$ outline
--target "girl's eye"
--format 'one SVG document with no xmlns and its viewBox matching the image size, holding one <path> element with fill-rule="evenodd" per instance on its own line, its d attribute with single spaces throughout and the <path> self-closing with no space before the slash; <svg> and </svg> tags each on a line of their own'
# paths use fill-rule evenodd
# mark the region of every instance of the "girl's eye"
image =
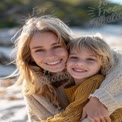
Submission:
<svg viewBox="0 0 122 122">
<path fill-rule="evenodd" d="M 52 48 L 61 48 L 61 46 L 59 45 L 55 46 Z"/>
<path fill-rule="evenodd" d="M 87 59 L 87 60 L 92 62 L 96 61 L 96 59 L 90 58 Z"/>
</svg>

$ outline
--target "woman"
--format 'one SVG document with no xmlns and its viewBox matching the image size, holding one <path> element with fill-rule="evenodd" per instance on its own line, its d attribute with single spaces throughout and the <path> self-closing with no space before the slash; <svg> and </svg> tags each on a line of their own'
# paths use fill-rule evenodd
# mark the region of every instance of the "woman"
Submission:
<svg viewBox="0 0 122 122">
<path fill-rule="evenodd" d="M 21 84 L 23 81 L 23 89 L 30 122 L 40 121 L 58 113 L 62 111 L 69 103 L 67 98 L 64 92 L 64 88 L 66 85 L 71 83 L 69 79 L 71 78 L 67 74 L 65 68 L 65 64 L 68 58 L 67 45 L 71 38 L 71 32 L 69 28 L 59 19 L 47 16 L 41 16 L 43 17 L 32 18 L 27 21 L 23 27 L 21 33 L 16 42 L 16 47 L 17 51 L 16 60 L 17 67 L 19 71 L 19 76 L 18 80 L 16 84 Z M 110 122 L 109 114 L 118 108 L 122 106 L 122 101 L 117 99 L 117 95 L 120 95 L 117 90 L 118 85 L 120 82 L 121 77 L 122 79 L 121 72 L 122 63 L 121 54 L 113 52 L 116 62 L 114 67 L 118 74 L 114 75 L 114 71 L 109 73 L 99 89 L 94 93 L 90 99 L 89 103 L 84 107 L 83 112 L 83 118 L 85 118 L 87 113 L 87 118 L 96 122 L 102 121 L 106 121 Z M 99 109 L 94 106 L 98 105 Z M 111 91 L 109 87 L 113 87 Z M 61 76 L 65 74 L 65 77 Z M 89 105 L 92 105 L 89 109 Z M 119 87 L 120 90 L 122 87 Z M 106 99 L 106 95 L 108 99 Z"/>
</svg>

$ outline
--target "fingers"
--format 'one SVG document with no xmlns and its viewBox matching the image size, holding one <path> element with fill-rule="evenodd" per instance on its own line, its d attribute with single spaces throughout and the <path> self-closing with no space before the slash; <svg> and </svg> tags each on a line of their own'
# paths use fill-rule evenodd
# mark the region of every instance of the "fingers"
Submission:
<svg viewBox="0 0 122 122">
<path fill-rule="evenodd" d="M 111 119 L 108 117 L 96 117 L 92 118 L 88 117 L 89 122 L 111 122 Z"/>
<path fill-rule="evenodd" d="M 95 122 L 95 120 L 91 118 L 88 118 L 89 122 Z"/>
<path fill-rule="evenodd" d="M 89 117 L 88 116 L 89 122 L 100 122 L 102 121 L 98 118 L 94 118 L 94 119 Z"/>
<path fill-rule="evenodd" d="M 106 122 L 111 122 L 111 121 L 110 117 L 106 116 L 108 117 L 106 117 L 105 116 Z"/>
<path fill-rule="evenodd" d="M 86 118 L 81 121 L 79 122 L 91 122 L 87 119 L 89 118 Z"/>
<path fill-rule="evenodd" d="M 85 109 L 83 109 L 81 120 L 84 120 L 82 119 L 86 118 L 87 115 Z"/>
<path fill-rule="evenodd" d="M 100 99 L 98 99 L 94 97 L 90 99 L 88 103 L 84 106 L 83 111 L 82 118 L 83 120 L 85 116 L 86 117 L 88 118 L 90 122 L 111 122 L 111 120 L 109 116 L 109 112 L 107 108 L 98 100 Z"/>
<path fill-rule="evenodd" d="M 103 117 L 101 117 L 100 120 L 100 122 L 107 122 L 105 118 Z"/>
</svg>

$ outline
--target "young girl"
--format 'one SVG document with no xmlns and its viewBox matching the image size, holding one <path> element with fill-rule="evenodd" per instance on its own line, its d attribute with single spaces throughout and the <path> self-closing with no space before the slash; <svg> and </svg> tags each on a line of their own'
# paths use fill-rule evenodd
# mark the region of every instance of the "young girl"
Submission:
<svg viewBox="0 0 122 122">
<path fill-rule="evenodd" d="M 20 35 L 17 40 L 15 45 L 16 47 L 16 60 L 17 68 L 19 72 L 19 76 L 16 84 L 20 84 L 23 83 L 24 98 L 25 98 L 29 118 L 29 122 L 40 121 L 56 114 L 62 111 L 62 109 L 65 109 L 69 102 L 65 93 L 64 88 L 66 85 L 72 83 L 68 80 L 69 76 L 62 79 L 62 77 L 54 79 L 53 76 L 57 75 L 64 74 L 66 70 L 65 68 L 66 62 L 68 58 L 67 44 L 69 43 L 71 38 L 71 34 L 70 30 L 62 21 L 57 18 L 52 17 L 48 16 L 43 16 L 41 17 L 35 17 L 28 20 L 23 27 Z M 86 107 L 85 111 L 90 118 L 93 112 L 95 116 L 92 116 L 93 120 L 96 116 L 96 111 L 97 113 L 98 121 L 101 120 L 101 116 L 106 120 L 110 121 L 109 116 L 107 113 L 110 111 L 112 112 L 119 107 L 122 106 L 121 99 L 116 98 L 117 95 L 120 96 L 122 95 L 116 90 L 118 86 L 114 84 L 121 83 L 120 78 L 122 73 L 120 71 L 115 77 L 113 71 L 107 74 L 108 77 L 103 81 L 104 84 L 100 88 L 95 94 L 96 97 L 90 97 L 89 104 L 92 104 L 93 108 L 89 107 L 87 108 L 88 104 L 84 107 Z M 122 63 L 121 54 L 113 52 L 115 54 L 114 59 L 116 60 L 116 64 L 114 65 L 114 69 L 121 71 Z M 99 104 L 96 110 L 95 103 Z M 109 89 L 109 87 L 113 87 L 113 90 Z M 109 105 L 114 105 L 112 109 Z M 56 80 L 50 80 L 51 78 Z M 106 101 L 106 95 L 108 99 Z M 113 102 L 107 102 L 111 100 Z M 98 112 L 99 110 L 102 112 Z"/>
<path fill-rule="evenodd" d="M 110 47 L 98 36 L 82 36 L 72 40 L 69 45 L 69 57 L 67 63 L 67 70 L 73 78 L 74 79 L 74 83 L 71 87 L 71 84 L 65 88 L 65 91 L 67 95 L 70 102 L 71 103 L 67 106 L 65 111 L 53 117 L 47 118 L 49 119 L 45 121 L 48 122 L 78 122 L 80 121 L 83 109 L 83 108 L 88 101 L 88 99 L 89 95 L 95 91 L 100 85 L 104 79 L 104 76 L 110 71 L 114 64 L 112 53 Z M 121 122 L 122 120 L 122 108 L 120 108 L 110 115 L 112 122 Z"/>
</svg>

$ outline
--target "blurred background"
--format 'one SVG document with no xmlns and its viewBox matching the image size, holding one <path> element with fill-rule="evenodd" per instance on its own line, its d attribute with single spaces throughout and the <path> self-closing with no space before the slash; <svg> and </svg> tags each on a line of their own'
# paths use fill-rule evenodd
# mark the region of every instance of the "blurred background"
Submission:
<svg viewBox="0 0 122 122">
<path fill-rule="evenodd" d="M 98 33 L 98 32 L 102 34 L 108 44 L 113 48 L 122 49 L 122 0 L 33 0 L 1 0 L 0 3 L 0 76 L 1 78 L 11 74 L 15 69 L 16 68 L 14 64 L 10 64 L 10 61 L 12 61 L 13 57 L 11 52 L 14 46 L 14 40 L 12 38 L 15 34 L 28 18 L 36 16 L 48 15 L 52 15 L 57 17 L 64 21 L 72 30 L 74 33 L 79 34 L 93 34 Z M 0 94 L 1 95 L 0 99 L 2 99 L 0 105 L 0 122 L 25 122 L 27 121 L 27 117 L 24 104 L 23 101 L 22 95 L 20 95 L 20 92 L 15 92 L 5 95 L 5 91 L 1 91 Z M 2 89 L 3 86 L 6 87 L 12 84 L 13 80 L 9 79 L 9 80 L 3 82 L 3 80 L 0 81 L 0 88 Z M 23 113 L 23 116 L 20 117 L 20 113 Z"/>
<path fill-rule="evenodd" d="M 121 48 L 122 46 L 122 0 L 69 0 L 34 0 L 36 1 L 28 0 L 1 0 L 0 5 L 0 77 L 9 75 L 12 71 L 14 71 L 15 67 L 13 64 L 9 64 L 12 57 L 11 53 L 12 47 L 13 49 L 14 40 L 12 40 L 13 35 L 19 30 L 27 19 L 34 16 L 39 16 L 47 14 L 48 15 L 52 15 L 57 17 L 64 21 L 75 33 L 86 34 L 90 34 L 94 33 L 99 32 L 105 37 L 106 41 L 114 47 Z"/>
</svg>

